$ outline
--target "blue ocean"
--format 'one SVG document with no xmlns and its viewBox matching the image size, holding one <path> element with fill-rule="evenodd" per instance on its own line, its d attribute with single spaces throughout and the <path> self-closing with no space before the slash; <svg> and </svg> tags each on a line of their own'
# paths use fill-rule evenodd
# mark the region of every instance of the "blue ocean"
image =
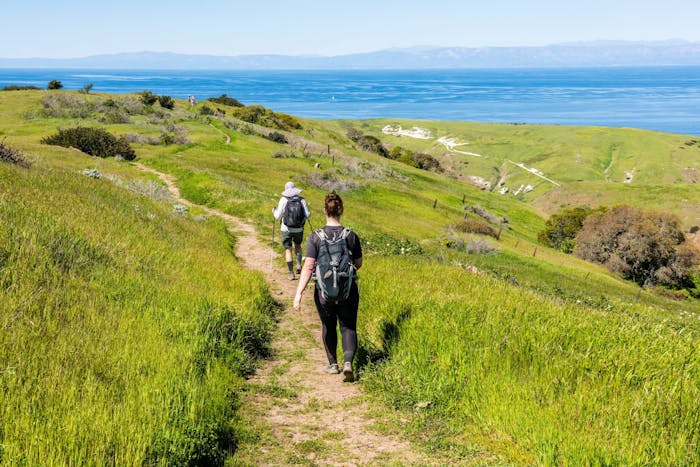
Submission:
<svg viewBox="0 0 700 467">
<path fill-rule="evenodd" d="M 51 79 L 60 80 L 66 89 L 79 89 L 92 82 L 94 92 L 128 93 L 146 90 L 185 99 L 191 94 L 200 100 L 226 93 L 246 104 L 259 104 L 281 112 L 319 119 L 409 118 L 414 119 L 629 127 L 700 136 L 700 67 L 621 67 L 615 68 L 425 70 L 374 71 L 358 70 L 321 71 L 123 70 L 37 69 L 0 69 L 0 88 L 12 84 L 45 87 Z"/>
</svg>

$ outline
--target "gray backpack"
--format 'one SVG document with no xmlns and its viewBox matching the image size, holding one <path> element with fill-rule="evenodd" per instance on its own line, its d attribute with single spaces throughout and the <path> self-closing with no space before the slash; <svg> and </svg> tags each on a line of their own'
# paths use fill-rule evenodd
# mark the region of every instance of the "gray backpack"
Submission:
<svg viewBox="0 0 700 467">
<path fill-rule="evenodd" d="M 321 293 L 322 300 L 338 303 L 347 300 L 350 293 L 352 283 L 355 278 L 355 270 L 350 249 L 348 248 L 347 239 L 351 229 L 344 228 L 339 237 L 330 239 L 322 229 L 316 230 L 315 234 L 320 238 L 316 269 L 316 281 Z"/>
</svg>

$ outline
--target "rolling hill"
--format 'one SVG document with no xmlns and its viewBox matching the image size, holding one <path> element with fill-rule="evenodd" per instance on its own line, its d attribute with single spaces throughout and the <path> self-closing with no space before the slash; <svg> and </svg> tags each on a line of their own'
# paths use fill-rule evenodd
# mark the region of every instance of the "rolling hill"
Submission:
<svg viewBox="0 0 700 467">
<path fill-rule="evenodd" d="M 245 408 L 237 404 L 247 377 L 267 355 L 277 308 L 262 274 L 248 270 L 230 253 L 237 240 L 219 220 L 196 208 L 177 211 L 158 177 L 138 169 L 135 162 L 173 176 L 183 197 L 194 204 L 216 209 L 257 226 L 260 242 L 270 242 L 270 211 L 287 179 L 303 188 L 317 226 L 324 193 L 336 188 L 346 201 L 345 223 L 360 234 L 366 257 L 361 276 L 360 384 L 394 430 L 426 452 L 466 464 L 693 464 L 699 462 L 700 386 L 700 303 L 688 295 L 657 288 L 641 289 L 602 268 L 536 243 L 547 216 L 566 206 L 629 204 L 677 213 L 687 230 L 699 223 L 697 178 L 700 143 L 691 137 L 628 129 L 392 120 L 322 121 L 265 113 L 264 125 L 242 121 L 234 107 L 204 101 L 193 107 L 176 99 L 173 110 L 143 103 L 140 97 L 53 91 L 0 92 L 0 140 L 21 153 L 31 167 L 0 161 L 0 283 L 5 295 L 0 308 L 0 461 L 115 463 L 235 463 L 237 445 L 258 440 L 242 427 Z M 75 149 L 43 144 L 42 139 L 65 127 L 100 127 L 131 142 L 136 161 L 94 158 Z M 389 149 L 399 146 L 430 155 L 441 163 L 442 171 L 423 170 L 361 149 L 347 134 L 351 129 L 380 140 Z M 468 218 L 499 231 L 497 236 L 459 231 L 457 225 Z"/>
</svg>

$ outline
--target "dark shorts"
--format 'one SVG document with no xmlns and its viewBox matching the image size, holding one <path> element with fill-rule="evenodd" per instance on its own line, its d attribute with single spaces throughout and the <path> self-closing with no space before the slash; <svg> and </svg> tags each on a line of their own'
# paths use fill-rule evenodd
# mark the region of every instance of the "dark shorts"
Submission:
<svg viewBox="0 0 700 467">
<path fill-rule="evenodd" d="M 303 241 L 303 232 L 286 232 L 281 232 L 282 236 L 282 244 L 285 249 L 292 249 L 292 241 L 296 245 L 301 245 Z"/>
</svg>

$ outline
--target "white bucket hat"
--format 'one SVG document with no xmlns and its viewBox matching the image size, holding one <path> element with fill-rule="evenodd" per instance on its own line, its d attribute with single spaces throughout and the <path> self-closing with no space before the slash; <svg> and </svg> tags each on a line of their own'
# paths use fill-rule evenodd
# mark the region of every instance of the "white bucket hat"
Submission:
<svg viewBox="0 0 700 467">
<path fill-rule="evenodd" d="M 285 188 L 283 192 L 282 193 L 283 196 L 287 197 L 291 197 L 297 195 L 302 192 L 302 190 L 296 187 L 294 183 L 290 181 L 285 184 Z"/>
</svg>

